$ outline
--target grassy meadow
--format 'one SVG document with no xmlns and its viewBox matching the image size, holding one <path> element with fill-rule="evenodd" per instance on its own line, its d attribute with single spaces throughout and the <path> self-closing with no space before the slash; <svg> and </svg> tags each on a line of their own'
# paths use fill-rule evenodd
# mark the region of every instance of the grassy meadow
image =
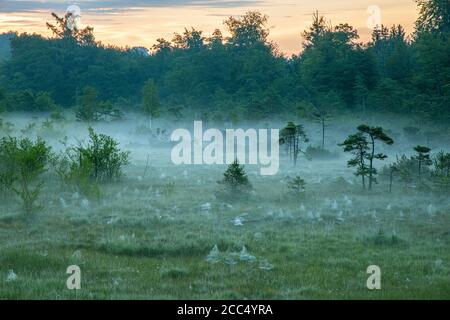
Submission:
<svg viewBox="0 0 450 320">
<path fill-rule="evenodd" d="M 46 173 L 45 186 L 39 201 L 41 208 L 30 216 L 23 215 L 17 196 L 7 193 L 0 194 L 0 299 L 450 299 L 450 203 L 448 194 L 404 188 L 396 182 L 391 194 L 386 180 L 381 177 L 373 192 L 363 191 L 359 180 L 346 165 L 347 157 L 337 146 L 360 123 L 356 120 L 338 119 L 327 130 L 327 148 L 339 153 L 339 158 L 327 161 L 306 160 L 303 156 L 295 169 L 282 151 L 280 171 L 276 176 L 260 176 L 258 166 L 245 166 L 254 189 L 249 200 L 225 201 L 214 196 L 226 166 L 174 166 L 170 159 L 171 144 L 168 140 L 153 138 L 146 132 L 143 120 L 133 120 L 97 125 L 95 130 L 111 135 L 119 141 L 121 148 L 131 152 L 131 162 L 125 169 L 125 175 L 119 182 L 101 185 L 97 196 L 82 193 L 61 183 L 50 171 Z M 69 144 L 81 141 L 87 132 L 87 125 L 68 121 L 43 128 L 44 117 L 10 116 L 7 120 L 14 124 L 8 133 L 14 135 L 41 136 L 52 145 L 54 153 L 62 148 L 62 140 Z M 386 163 L 417 145 L 404 139 L 398 125 L 388 121 L 382 125 L 393 130 L 395 145 L 381 147 L 389 156 Z M 382 290 L 368 290 L 366 268 L 371 265 L 379 265 L 382 273 Z M 287 179 L 298 174 L 306 181 L 306 191 L 296 198 L 287 192 Z M 81 269 L 81 290 L 68 290 L 66 268 L 77 264 Z M 305 127 L 314 144 L 320 142 L 320 127 L 312 123 Z M 444 131 L 440 148 L 448 147 Z M 192 123 L 170 125 L 191 129 Z M 281 122 L 269 126 L 280 127 Z M 385 164 L 377 162 L 378 169 Z"/>
</svg>

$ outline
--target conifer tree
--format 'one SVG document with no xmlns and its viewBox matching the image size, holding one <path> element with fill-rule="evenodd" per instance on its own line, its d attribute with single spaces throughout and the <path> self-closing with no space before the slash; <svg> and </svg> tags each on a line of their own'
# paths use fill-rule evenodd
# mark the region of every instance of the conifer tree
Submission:
<svg viewBox="0 0 450 320">
<path fill-rule="evenodd" d="M 392 145 L 394 143 L 393 139 L 388 136 L 381 127 L 371 127 L 367 125 L 360 125 L 357 129 L 361 134 L 365 134 L 370 138 L 369 143 L 371 147 L 370 153 L 368 154 L 367 158 L 369 161 L 369 190 L 373 190 L 372 189 L 373 182 L 377 182 L 375 177 L 378 173 L 374 166 L 374 160 L 385 160 L 387 157 L 387 155 L 380 153 L 375 154 L 376 141 L 380 141 L 388 145 Z"/>
<path fill-rule="evenodd" d="M 370 168 L 366 163 L 369 153 L 369 145 L 366 137 L 360 132 L 352 135 L 349 135 L 345 141 L 338 145 L 344 147 L 344 152 L 350 152 L 355 156 L 348 161 L 348 167 L 356 167 L 357 169 L 355 173 L 356 176 L 361 176 L 362 180 L 363 189 L 367 188 L 366 187 L 366 176 L 368 176 Z"/>
<path fill-rule="evenodd" d="M 424 166 L 430 166 L 432 163 L 432 161 L 429 154 L 431 150 L 430 148 L 423 146 L 419 145 L 413 148 L 415 150 L 417 154 L 414 158 L 418 163 L 418 171 L 419 183 L 421 182 L 423 170 L 422 170 Z"/>
<path fill-rule="evenodd" d="M 223 179 L 219 182 L 224 188 L 225 193 L 232 196 L 236 196 L 244 194 L 252 188 L 251 184 L 249 180 L 246 172 L 244 166 L 239 164 L 237 158 L 233 163 L 229 165 L 223 176 Z"/>
</svg>

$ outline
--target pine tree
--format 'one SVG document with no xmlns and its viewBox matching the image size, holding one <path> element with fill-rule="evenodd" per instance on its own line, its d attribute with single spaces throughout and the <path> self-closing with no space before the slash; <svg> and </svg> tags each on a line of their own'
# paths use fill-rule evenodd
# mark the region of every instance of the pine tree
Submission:
<svg viewBox="0 0 450 320">
<path fill-rule="evenodd" d="M 237 195 L 242 192 L 248 191 L 251 187 L 247 174 L 245 171 L 244 166 L 240 165 L 237 158 L 233 163 L 229 165 L 228 169 L 225 171 L 223 179 L 219 183 L 223 185 L 227 191 L 233 195 Z"/>
<path fill-rule="evenodd" d="M 59 17 L 56 13 L 52 13 L 53 18 L 56 20 L 56 24 L 46 23 L 48 29 L 50 29 L 57 38 L 69 41 L 74 41 L 79 44 L 88 46 L 87 45 L 91 46 L 96 44 L 95 37 L 93 33 L 94 29 L 89 26 L 83 29 L 78 29 L 76 21 L 78 17 L 75 13 L 71 12 L 67 12 L 64 17 Z"/>
<path fill-rule="evenodd" d="M 298 160 L 298 155 L 302 152 L 301 147 L 301 142 L 308 142 L 307 136 L 302 125 L 296 125 L 292 122 L 288 122 L 285 128 L 282 129 L 280 133 L 280 145 L 286 145 L 289 155 L 293 161 L 295 167 Z"/>
<path fill-rule="evenodd" d="M 443 151 L 438 152 L 433 158 L 434 168 L 433 175 L 434 183 L 440 190 L 445 191 L 450 191 L 450 154 Z"/>
<path fill-rule="evenodd" d="M 224 174 L 224 177 L 223 182 L 234 188 L 238 187 L 239 186 L 249 186 L 250 184 L 246 173 L 244 167 L 239 164 L 238 160 L 235 160 L 228 168 Z"/>
<path fill-rule="evenodd" d="M 371 151 L 366 158 L 369 160 L 369 190 L 372 190 L 372 186 L 373 182 L 377 182 L 375 177 L 378 173 L 374 166 L 374 160 L 385 160 L 387 157 L 387 155 L 380 153 L 376 154 L 375 151 L 376 140 L 380 141 L 388 145 L 392 145 L 394 142 L 392 138 L 385 134 L 383 128 L 379 127 L 371 127 L 367 125 L 361 125 L 356 129 L 362 134 L 366 134 L 370 139 L 369 143 L 371 147 Z"/>
<path fill-rule="evenodd" d="M 325 132 L 328 121 L 330 120 L 332 116 L 330 111 L 325 109 L 326 108 L 319 108 L 315 106 L 314 107 L 311 114 L 312 116 L 315 120 L 317 122 L 321 125 L 322 131 L 322 145 L 321 143 L 322 150 L 325 150 Z"/>
<path fill-rule="evenodd" d="M 421 182 L 423 167 L 426 166 L 430 166 L 432 163 L 429 152 L 430 154 L 431 149 L 427 147 L 418 145 L 419 146 L 414 147 L 414 151 L 415 150 L 417 154 L 414 158 L 418 163 L 418 171 L 419 183 Z"/>
<path fill-rule="evenodd" d="M 288 181 L 288 189 L 293 193 L 298 194 L 296 195 L 300 194 L 305 191 L 305 188 L 306 184 L 305 180 L 300 177 L 299 175 Z"/>
<path fill-rule="evenodd" d="M 348 167 L 356 167 L 357 169 L 355 173 L 356 176 L 361 176 L 362 180 L 363 189 L 367 188 L 366 187 L 365 178 L 369 175 L 370 167 L 366 164 L 366 160 L 369 155 L 369 144 L 365 136 L 361 132 L 351 135 L 349 135 L 345 141 L 338 145 L 344 147 L 344 152 L 350 152 L 355 156 L 348 161 Z"/>
</svg>

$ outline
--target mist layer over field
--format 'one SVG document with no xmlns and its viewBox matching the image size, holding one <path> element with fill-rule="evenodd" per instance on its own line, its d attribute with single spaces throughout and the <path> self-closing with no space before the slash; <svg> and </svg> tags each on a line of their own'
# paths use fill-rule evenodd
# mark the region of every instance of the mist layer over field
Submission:
<svg viewBox="0 0 450 320">
<path fill-rule="evenodd" d="M 93 125 L 94 129 L 119 140 L 121 149 L 129 151 L 131 162 L 124 170 L 124 176 L 117 182 L 99 185 L 99 195 L 86 194 L 60 183 L 50 168 L 45 175 L 45 185 L 38 201 L 42 207 L 30 216 L 24 216 L 18 199 L 12 192 L 0 195 L 0 297 L 8 299 L 38 298 L 61 299 L 81 298 L 94 299 L 166 299 L 173 298 L 196 299 L 243 299 L 426 298 L 450 299 L 450 204 L 448 193 L 419 188 L 413 184 L 406 186 L 395 177 L 391 193 L 388 176 L 380 175 L 372 192 L 362 190 L 361 181 L 346 164 L 350 156 L 337 147 L 363 120 L 345 118 L 334 119 L 326 129 L 326 146 L 335 156 L 327 160 L 308 159 L 303 154 L 295 168 L 282 148 L 280 170 L 276 176 L 260 176 L 259 166 L 244 166 L 253 187 L 248 200 L 225 200 L 216 196 L 226 165 L 173 165 L 170 156 L 174 143 L 169 141 L 171 131 L 178 128 L 193 129 L 193 123 L 158 120 L 151 131 L 146 119 L 129 113 L 124 120 Z M 8 114 L 4 118 L 2 135 L 41 137 L 49 143 L 55 153 L 85 141 L 88 135 L 88 124 L 67 120 L 44 124 L 45 115 Z M 412 139 L 403 132 L 404 127 L 418 125 L 407 119 L 374 117 L 367 122 L 372 125 L 381 125 L 396 142 L 391 146 L 377 145 L 377 152 L 387 153 L 388 159 L 375 163 L 380 172 L 383 166 L 395 161 L 397 155 L 412 155 L 414 145 L 426 144 L 435 152 L 450 149 L 448 128 L 421 126 L 421 132 L 440 132 L 432 137 L 420 133 Z M 282 128 L 286 123 L 280 122 L 230 124 L 205 123 L 205 128 Z M 77 264 L 82 272 L 82 290 L 69 291 L 66 287 L 66 267 Z M 382 273 L 382 290 L 368 291 L 366 270 L 369 265 L 380 266 Z M 310 140 L 304 147 L 321 145 L 321 126 L 304 120 L 303 124 Z M 298 174 L 306 181 L 306 191 L 293 197 L 288 191 L 287 181 Z M 156 136 L 156 128 L 164 132 Z"/>
</svg>

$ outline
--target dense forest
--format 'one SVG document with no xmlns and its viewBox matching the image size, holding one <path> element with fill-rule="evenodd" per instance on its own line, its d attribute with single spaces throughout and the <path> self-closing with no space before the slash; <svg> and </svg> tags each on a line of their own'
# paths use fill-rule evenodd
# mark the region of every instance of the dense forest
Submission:
<svg viewBox="0 0 450 320">
<path fill-rule="evenodd" d="M 60 17 L 53 13 L 55 24 L 46 23 L 55 36 L 48 38 L 35 34 L 9 32 L 0 36 L 0 111 L 52 111 L 63 108 L 77 108 L 82 104 L 98 105 L 105 109 L 126 111 L 141 108 L 143 101 L 143 88 L 147 87 L 161 102 L 161 112 L 167 116 L 222 120 L 245 119 L 263 120 L 268 118 L 298 115 L 309 109 L 343 114 L 347 112 L 365 114 L 376 112 L 389 113 L 410 113 L 423 120 L 448 122 L 450 118 L 450 6 L 447 0 L 418 1 L 420 12 L 413 35 L 407 35 L 402 25 L 380 26 L 373 30 L 372 39 L 368 44 L 360 42 L 357 30 L 347 24 L 334 25 L 318 13 L 314 14 L 313 24 L 299 36 L 303 49 L 298 55 L 287 57 L 269 39 L 268 17 L 258 12 L 248 12 L 240 17 L 231 17 L 224 21 L 224 26 L 231 36 L 225 38 L 218 28 L 207 38 L 201 30 L 186 28 L 182 34 L 175 33 L 172 40 L 161 39 L 149 50 L 142 48 L 121 48 L 102 44 L 95 40 L 94 29 L 90 27 L 80 30 L 70 27 L 70 14 Z"/>
</svg>

